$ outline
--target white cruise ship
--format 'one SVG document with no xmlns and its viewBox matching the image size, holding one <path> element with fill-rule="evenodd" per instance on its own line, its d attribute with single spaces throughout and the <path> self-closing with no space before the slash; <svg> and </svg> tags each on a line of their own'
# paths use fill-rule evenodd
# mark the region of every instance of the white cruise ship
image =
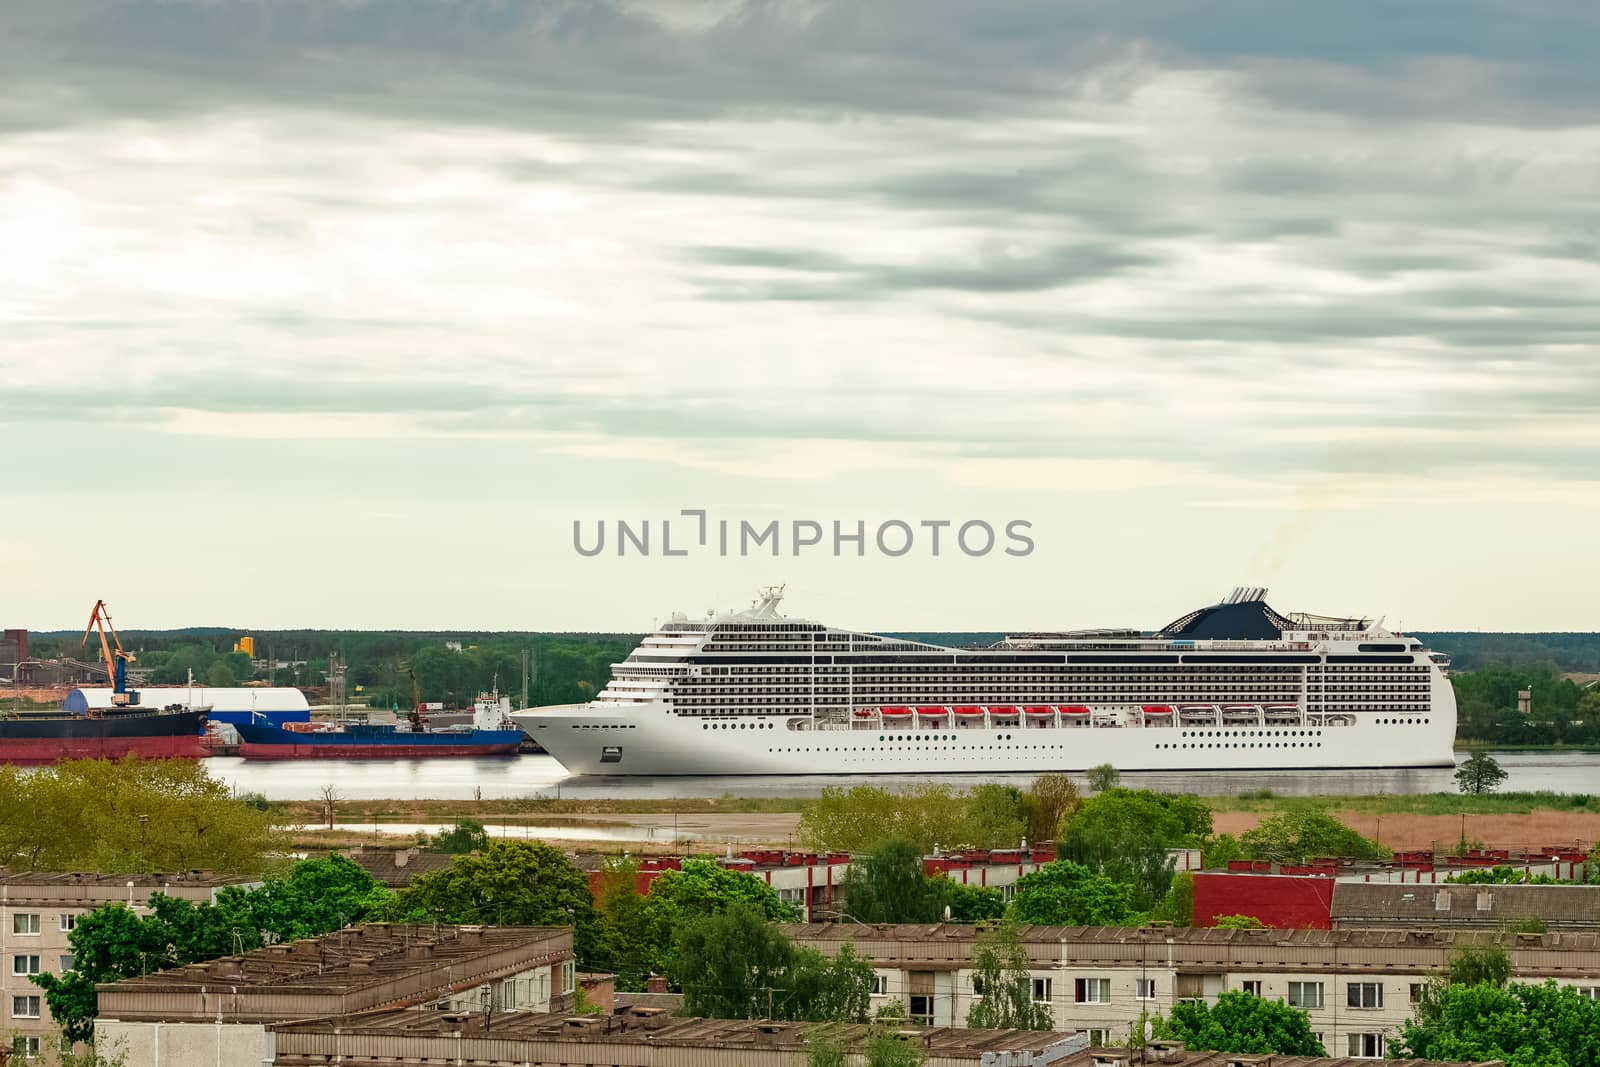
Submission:
<svg viewBox="0 0 1600 1067">
<path fill-rule="evenodd" d="M 676 614 L 614 668 L 610 682 L 591 703 L 529 710 L 513 717 L 571 773 L 603 775 L 731 775 L 1074 772 L 1107 762 L 1120 770 L 1201 771 L 1443 767 L 1452 765 L 1457 709 L 1442 657 L 1370 620 L 1280 614 L 1264 603 L 1265 589 L 1239 589 L 1218 604 L 1188 613 L 1157 632 L 1102 630 L 1010 635 L 991 646 L 959 648 L 845 630 L 778 614 L 782 587 L 764 590 L 751 609 L 694 620 Z"/>
</svg>

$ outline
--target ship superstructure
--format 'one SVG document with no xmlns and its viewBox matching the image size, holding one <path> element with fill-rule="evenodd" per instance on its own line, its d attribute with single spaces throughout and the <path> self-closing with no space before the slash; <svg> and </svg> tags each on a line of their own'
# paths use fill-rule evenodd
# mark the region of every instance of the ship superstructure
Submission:
<svg viewBox="0 0 1600 1067">
<path fill-rule="evenodd" d="M 675 614 L 614 668 L 611 680 L 590 704 L 524 712 L 515 717 L 537 742 L 574 773 L 646 775 L 1076 771 L 1108 762 L 1122 770 L 1230 770 L 1448 766 L 1453 763 L 1455 704 L 1442 657 L 1368 619 L 1279 614 L 1266 604 L 1264 589 L 1243 588 L 1216 604 L 1186 614 L 1158 631 L 1104 630 L 1013 634 L 984 647 L 953 647 L 842 629 L 779 614 L 782 587 L 772 587 L 748 609 L 694 620 Z"/>
</svg>

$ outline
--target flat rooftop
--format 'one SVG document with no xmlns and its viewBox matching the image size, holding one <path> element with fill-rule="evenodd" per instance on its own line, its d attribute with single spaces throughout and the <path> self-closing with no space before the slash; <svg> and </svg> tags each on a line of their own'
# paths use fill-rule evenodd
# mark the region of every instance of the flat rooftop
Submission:
<svg viewBox="0 0 1600 1067">
<path fill-rule="evenodd" d="M 564 927 L 491 927 L 376 924 L 352 927 L 321 937 L 287 943 L 99 986 L 100 1014 L 105 1018 L 178 1020 L 212 1018 L 271 1021 L 358 1012 L 392 1004 L 427 1000 L 463 983 L 478 984 L 572 957 L 572 930 Z"/>
<path fill-rule="evenodd" d="M 18 870 L 0 867 L 0 885 L 17 886 L 74 886 L 107 889 L 126 889 L 130 882 L 136 888 L 159 888 L 166 886 L 218 887 L 259 881 L 259 877 L 234 874 L 224 874 L 209 870 L 199 869 L 166 873 L 138 874 L 108 874 L 84 872 L 49 872 Z"/>
<path fill-rule="evenodd" d="M 805 1054 L 807 1036 L 821 1034 L 850 1050 L 859 1050 L 870 1031 L 866 1025 L 681 1018 L 657 1009 L 631 1009 L 611 1015 L 517 1014 L 488 1016 L 481 1012 L 449 1014 L 426 1010 L 384 1011 L 340 1019 L 320 1019 L 273 1026 L 278 1066 L 285 1067 L 326 1063 L 342 1058 L 360 1062 L 380 1053 L 386 1063 L 407 1064 L 462 1058 L 472 1062 L 558 1062 L 574 1067 L 641 1067 L 646 1064 L 688 1062 L 656 1052 L 662 1047 L 697 1052 L 696 1062 L 712 1067 L 725 1058 L 727 1065 L 799 1063 Z M 1210 1067 L 1369 1067 L 1372 1061 L 1333 1057 L 1249 1057 L 1226 1053 L 1186 1052 L 1179 1044 L 1132 1054 L 1127 1049 L 1091 1049 L 1083 1033 L 1016 1030 L 982 1030 L 946 1027 L 908 1027 L 899 1033 L 925 1050 L 930 1064 L 999 1062 L 1022 1066 L 1035 1056 L 1055 1067 L 1105 1067 L 1109 1064 L 1139 1063 Z M 1427 1061 L 1408 1060 L 1392 1064 L 1420 1067 Z"/>
<path fill-rule="evenodd" d="M 1600 952 L 1600 932 L 1578 931 L 1524 933 L 1496 930 L 1431 929 L 1421 926 L 1404 929 L 1247 929 L 1157 927 L 1026 926 L 1018 930 L 1023 944 L 1133 946 L 1173 943 L 1181 946 L 1253 948 L 1266 945 L 1303 949 L 1408 949 L 1424 945 L 1451 947 L 1459 944 L 1498 945 L 1511 949 L 1542 949 L 1547 951 Z M 780 928 L 790 939 L 811 942 L 850 940 L 861 946 L 876 943 L 971 945 L 992 933 L 994 924 L 866 924 L 834 922 L 784 925 Z M 1477 890 L 1479 886 L 1449 887 L 1455 889 Z"/>
<path fill-rule="evenodd" d="M 819 1031 L 848 1046 L 863 1042 L 869 1029 L 865 1025 L 689 1018 L 668 1014 L 664 1009 L 636 1008 L 612 1015 L 529 1014 L 523 1013 L 486 1016 L 481 1012 L 448 1014 L 414 1009 L 376 1012 L 342 1019 L 309 1020 L 272 1028 L 279 1034 L 340 1033 L 397 1036 L 431 1036 L 446 1033 L 480 1037 L 487 1030 L 495 1039 L 581 1042 L 622 1040 L 660 1046 L 702 1047 L 759 1046 L 804 1048 L 806 1034 Z M 1012 1030 L 980 1030 L 912 1027 L 923 1047 L 933 1050 L 1041 1050 L 1069 1036 L 1063 1032 Z"/>
</svg>

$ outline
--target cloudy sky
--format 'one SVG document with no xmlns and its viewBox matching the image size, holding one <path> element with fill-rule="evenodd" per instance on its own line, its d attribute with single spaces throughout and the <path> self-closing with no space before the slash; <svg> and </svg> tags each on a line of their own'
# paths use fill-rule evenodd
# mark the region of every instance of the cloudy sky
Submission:
<svg viewBox="0 0 1600 1067">
<path fill-rule="evenodd" d="M 0 17 L 0 622 L 42 628 L 74 625 L 102 595 L 125 627 L 191 625 L 642 629 L 669 611 L 731 606 L 767 582 L 788 582 L 788 610 L 856 627 L 968 629 L 1159 624 L 1242 583 L 1271 586 L 1280 609 L 1382 614 L 1406 628 L 1600 629 L 1600 113 L 1600 7 L 1570 0 L 1285 3 L 1172 0 L 745 2 L 438 0 L 6 0 Z M 659 555 L 659 522 L 688 508 L 749 522 L 1030 521 L 1032 555 L 883 554 Z M 591 540 L 600 519 L 655 525 L 654 555 L 574 552 L 574 520 Z"/>
</svg>

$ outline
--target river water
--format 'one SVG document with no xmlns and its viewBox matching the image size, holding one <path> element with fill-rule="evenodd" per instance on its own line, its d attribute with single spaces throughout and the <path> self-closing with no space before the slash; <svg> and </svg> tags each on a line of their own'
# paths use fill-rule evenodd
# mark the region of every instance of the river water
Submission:
<svg viewBox="0 0 1600 1067">
<path fill-rule="evenodd" d="M 473 759 L 246 761 L 236 757 L 215 757 L 206 762 L 212 774 L 241 792 L 256 792 L 274 800 L 315 800 L 331 785 L 340 799 L 459 799 L 528 797 L 603 798 L 621 799 L 815 795 L 825 787 L 869 783 L 891 789 L 942 779 L 961 788 L 984 780 L 1026 786 L 1034 775 L 976 776 L 854 776 L 611 778 L 571 776 L 550 756 L 536 755 Z M 1229 795 L 1248 790 L 1268 789 L 1280 795 L 1360 795 L 1452 792 L 1456 789 L 1450 769 L 1394 771 L 1166 772 L 1124 774 L 1123 785 L 1206 795 Z M 1508 776 L 1501 791 L 1600 792 L 1600 752 L 1492 752 Z"/>
</svg>

